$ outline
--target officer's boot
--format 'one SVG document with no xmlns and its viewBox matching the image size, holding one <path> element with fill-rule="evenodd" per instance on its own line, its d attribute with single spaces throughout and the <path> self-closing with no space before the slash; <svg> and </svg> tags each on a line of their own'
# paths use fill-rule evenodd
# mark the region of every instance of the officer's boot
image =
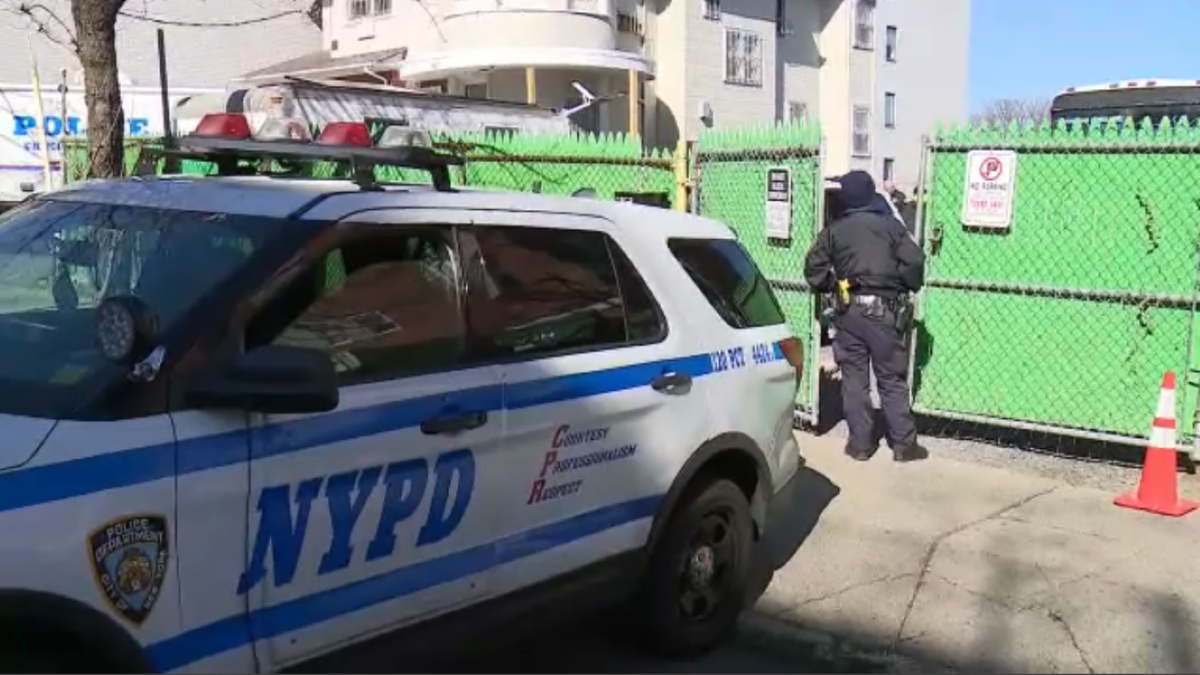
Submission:
<svg viewBox="0 0 1200 675">
<path fill-rule="evenodd" d="M 924 460 L 929 456 L 928 450 L 918 443 L 914 444 L 905 448 L 897 449 L 893 452 L 895 462 L 908 462 Z"/>
</svg>

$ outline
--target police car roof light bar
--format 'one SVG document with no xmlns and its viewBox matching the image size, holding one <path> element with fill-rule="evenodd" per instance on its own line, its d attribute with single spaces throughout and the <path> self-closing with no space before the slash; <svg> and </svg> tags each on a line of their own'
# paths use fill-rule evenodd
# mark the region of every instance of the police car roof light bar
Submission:
<svg viewBox="0 0 1200 675">
<path fill-rule="evenodd" d="M 197 128 L 205 133 L 194 132 L 178 140 L 176 149 L 165 152 L 183 158 L 215 162 L 219 175 L 235 175 L 248 173 L 238 163 L 243 160 L 260 162 L 260 169 L 271 160 L 300 161 L 328 161 L 348 164 L 352 172 L 352 181 L 364 190 L 376 190 L 381 188 L 373 176 L 375 166 L 391 166 L 423 170 L 430 173 L 434 189 L 441 191 L 453 191 L 448 168 L 464 164 L 462 157 L 439 153 L 430 148 L 413 145 L 384 148 L 376 147 L 370 143 L 370 135 L 365 123 L 329 123 L 315 144 L 304 140 L 258 140 L 247 134 L 250 126 L 242 114 L 208 114 Z M 238 117 L 242 119 L 241 123 L 229 119 Z"/>
</svg>

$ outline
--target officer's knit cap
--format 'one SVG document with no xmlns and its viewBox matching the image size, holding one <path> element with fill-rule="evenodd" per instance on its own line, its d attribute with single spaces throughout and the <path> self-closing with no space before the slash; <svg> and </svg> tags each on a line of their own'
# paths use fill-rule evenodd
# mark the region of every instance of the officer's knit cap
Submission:
<svg viewBox="0 0 1200 675">
<path fill-rule="evenodd" d="M 875 184 L 870 174 L 861 170 L 853 170 L 842 176 L 838 181 L 841 185 L 840 198 L 847 209 L 862 209 L 868 207 L 872 202 L 876 194 Z"/>
</svg>

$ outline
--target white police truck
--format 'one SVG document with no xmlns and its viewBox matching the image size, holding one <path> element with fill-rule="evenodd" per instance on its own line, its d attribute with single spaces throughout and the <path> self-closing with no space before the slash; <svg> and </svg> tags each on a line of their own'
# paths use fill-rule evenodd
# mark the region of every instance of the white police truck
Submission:
<svg viewBox="0 0 1200 675">
<path fill-rule="evenodd" d="M 218 176 L 150 177 L 83 183 L 27 201 L 0 217 L 0 634 L 0 668 L 7 672 L 269 672 L 298 667 L 383 634 L 392 639 L 511 608 L 570 602 L 571 592 L 593 589 L 627 606 L 638 636 L 667 655 L 698 654 L 726 636 L 745 604 L 750 569 L 772 500 L 801 462 L 791 423 L 803 356 L 766 281 L 726 226 L 701 218 L 638 205 L 453 188 L 449 177 L 456 159 L 431 151 L 419 133 L 397 127 L 374 140 L 362 124 L 332 123 L 313 141 L 292 125 L 266 125 L 252 134 L 245 117 L 223 114 L 205 119 L 175 154 L 214 163 Z M 373 169 L 384 164 L 427 170 L 432 186 L 381 184 Z M 333 162 L 342 179 L 302 179 L 294 168 L 312 160 Z"/>
</svg>

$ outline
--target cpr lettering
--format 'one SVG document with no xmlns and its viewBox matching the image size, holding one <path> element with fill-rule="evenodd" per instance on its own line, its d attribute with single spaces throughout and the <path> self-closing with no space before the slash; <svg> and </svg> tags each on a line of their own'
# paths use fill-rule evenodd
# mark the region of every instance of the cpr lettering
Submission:
<svg viewBox="0 0 1200 675">
<path fill-rule="evenodd" d="M 609 431 L 608 427 L 577 430 L 572 430 L 569 425 L 562 425 L 555 430 L 550 447 L 557 449 L 603 440 Z"/>
<path fill-rule="evenodd" d="M 259 522 L 251 559 L 238 584 L 237 594 L 244 594 L 262 582 L 268 574 L 268 553 L 276 588 L 290 584 L 297 572 L 314 501 L 321 493 L 322 484 L 331 524 L 330 540 L 316 571 L 319 576 L 347 568 L 355 555 L 353 542 L 357 524 L 368 502 L 382 481 L 383 503 L 364 556 L 364 563 L 389 556 L 396 552 L 396 528 L 416 513 L 423 503 L 431 472 L 427 460 L 420 458 L 328 476 L 308 479 L 294 485 L 273 486 L 262 489 L 257 504 Z M 440 455 L 432 469 L 432 494 L 426 505 L 427 513 L 414 543 L 418 547 L 436 543 L 453 533 L 466 513 L 474 487 L 475 467 L 473 455 L 469 450 L 457 450 Z"/>
</svg>

